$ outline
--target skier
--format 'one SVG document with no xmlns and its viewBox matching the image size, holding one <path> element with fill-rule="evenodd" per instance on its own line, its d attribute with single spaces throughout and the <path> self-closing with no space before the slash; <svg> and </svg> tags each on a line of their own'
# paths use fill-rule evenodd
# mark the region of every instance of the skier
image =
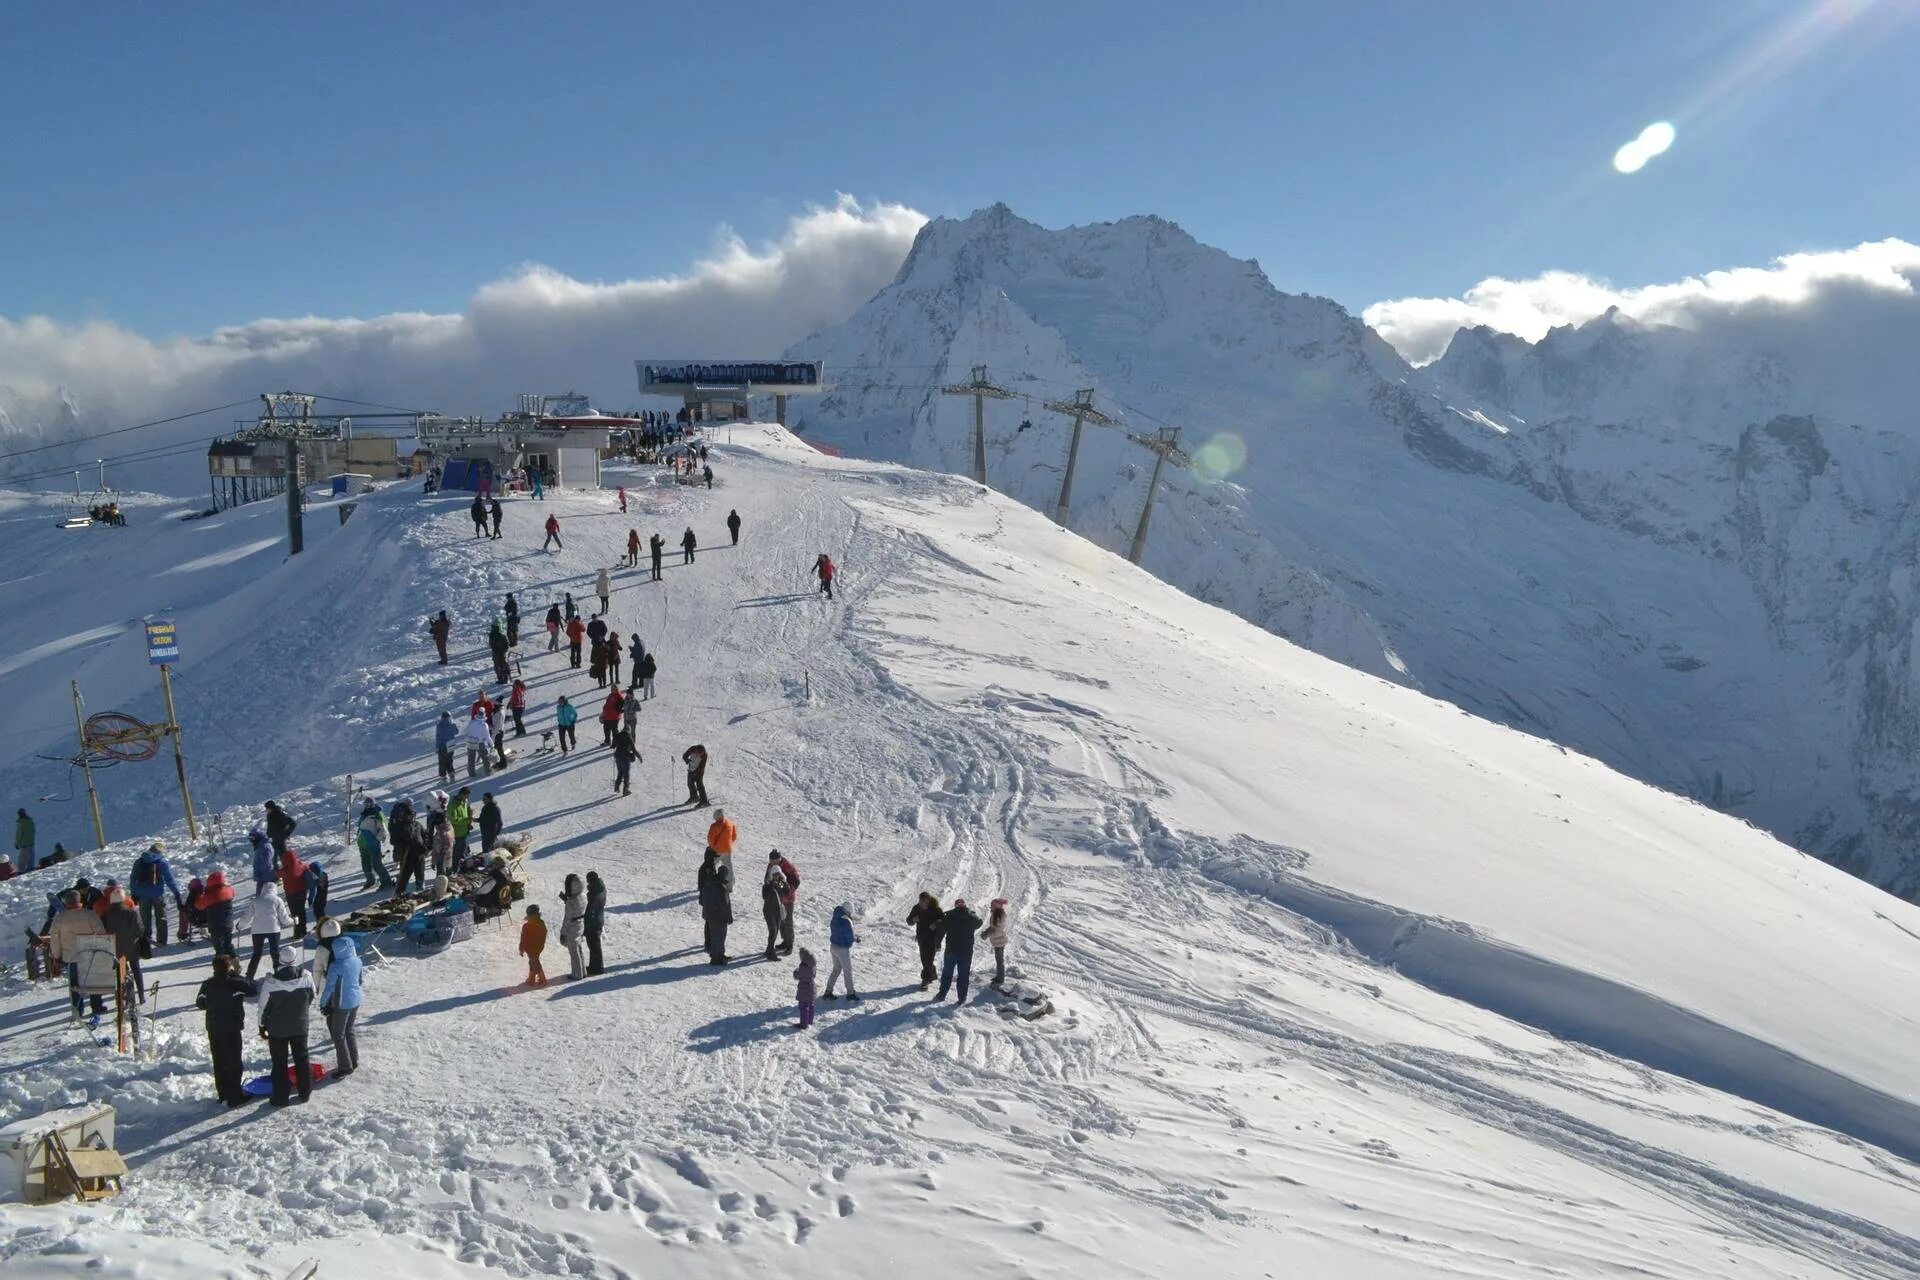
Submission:
<svg viewBox="0 0 1920 1280">
<path fill-rule="evenodd" d="M 846 981 L 847 998 L 850 1003 L 857 1003 L 861 1000 L 856 991 L 851 952 L 858 940 L 852 925 L 850 904 L 843 902 L 834 908 L 830 926 L 830 952 L 832 961 L 824 995 L 829 1000 L 836 998 L 834 988 L 836 980 L 844 973 Z"/>
<path fill-rule="evenodd" d="M 191 900 L 191 904 L 203 917 L 214 954 L 232 957 L 234 953 L 232 938 L 233 929 L 234 889 L 227 881 L 223 870 L 215 869 L 208 877 L 200 893 Z"/>
<path fill-rule="evenodd" d="M 477 821 L 482 853 L 490 852 L 498 843 L 503 827 L 503 816 L 491 793 L 483 793 L 481 807 Z"/>
<path fill-rule="evenodd" d="M 504 684 L 509 683 L 511 676 L 507 656 L 509 646 L 506 634 L 497 618 L 489 629 L 488 643 L 493 661 L 497 683 Z"/>
<path fill-rule="evenodd" d="M 649 544 L 651 561 L 652 581 L 661 581 L 662 571 L 662 560 L 665 543 L 664 538 L 657 531 L 649 538 Z"/>
<path fill-rule="evenodd" d="M 280 853 L 280 875 L 286 903 L 294 925 L 293 940 L 303 940 L 307 932 L 308 864 L 289 846 Z"/>
<path fill-rule="evenodd" d="M 549 545 L 563 550 L 564 546 L 560 538 L 559 523 L 556 514 L 550 513 L 544 525 L 546 537 L 542 547 L 544 552 Z"/>
<path fill-rule="evenodd" d="M 627 551 L 626 566 L 631 567 L 637 567 L 638 556 L 641 542 L 637 529 L 630 528 L 627 540 Z"/>
<path fill-rule="evenodd" d="M 264 952 L 271 950 L 274 968 L 279 968 L 282 956 L 281 933 L 293 924 L 286 904 L 281 897 L 278 882 L 269 880 L 257 885 L 248 916 L 253 948 L 247 976 L 251 980 L 255 975 Z"/>
<path fill-rule="evenodd" d="M 600 720 L 603 730 L 603 746 L 611 747 L 616 729 L 618 728 L 621 716 L 621 705 L 623 698 L 621 690 L 617 686 L 612 688 L 604 702 L 600 714 Z"/>
<path fill-rule="evenodd" d="M 935 962 L 945 935 L 945 912 L 934 895 L 923 891 L 907 917 L 907 922 L 914 927 L 921 962 L 920 987 L 922 991 L 928 990 L 937 977 Z"/>
<path fill-rule="evenodd" d="M 577 710 L 563 694 L 558 700 L 556 711 L 556 721 L 559 751 L 564 755 L 577 745 Z"/>
<path fill-rule="evenodd" d="M 599 614 L 603 615 L 607 613 L 609 608 L 609 599 L 612 587 L 609 571 L 603 567 L 597 571 L 595 581 L 595 589 L 600 602 Z"/>
<path fill-rule="evenodd" d="M 450 636 L 451 622 L 445 610 L 441 610 L 429 623 L 429 631 L 436 647 L 439 665 L 448 665 L 447 645 Z"/>
<path fill-rule="evenodd" d="M 359 1061 L 355 1024 L 363 999 L 361 984 L 363 966 L 352 938 L 341 935 L 328 938 L 322 945 L 330 951 L 320 1003 L 335 1053 L 334 1080 L 342 1079 L 357 1070 Z"/>
<path fill-rule="evenodd" d="M 392 887 L 393 881 L 385 866 L 382 849 L 384 833 L 383 815 L 376 801 L 370 796 L 364 800 L 357 832 L 364 881 L 361 891 Z M 442 777 L 451 777 L 451 747 L 443 753 L 448 772 Z M 453 727 L 450 718 L 443 713 L 443 721 L 447 728 Z"/>
<path fill-rule="evenodd" d="M 945 954 L 939 990 L 934 1002 L 944 1001 L 950 988 L 957 982 L 956 1004 L 965 1004 L 969 981 L 975 937 L 981 926 L 980 918 L 966 905 L 964 898 L 956 898 L 954 905 L 946 914 L 944 937 Z"/>
<path fill-rule="evenodd" d="M 128 878 L 141 923 L 141 955 L 150 957 L 155 947 L 164 946 L 167 938 L 167 920 L 165 910 L 165 897 L 170 895 L 173 899 L 177 915 L 184 910 L 184 904 L 169 864 L 164 856 L 162 843 L 156 841 L 135 861 Z"/>
<path fill-rule="evenodd" d="M 581 665 L 581 654 L 582 644 L 586 631 L 586 627 L 577 616 L 573 616 L 565 625 L 570 647 L 570 666 L 577 670 Z"/>
<path fill-rule="evenodd" d="M 258 993 L 255 984 L 235 973 L 236 964 L 231 955 L 222 953 L 214 956 L 213 974 L 199 986 L 195 1004 L 204 1012 L 217 1100 L 231 1109 L 244 1105 L 248 1100 L 242 1088 L 244 1057 L 242 1045 L 245 1021 L 245 1005 Z"/>
<path fill-rule="evenodd" d="M 568 951 L 570 965 L 569 980 L 578 980 L 587 976 L 587 959 L 584 941 L 585 916 L 587 911 L 585 886 L 579 875 L 569 874 L 564 880 L 562 898 L 563 916 L 559 939 Z"/>
<path fill-rule="evenodd" d="M 737 510 L 730 510 L 726 523 L 731 539 L 731 544 L 737 546 L 742 522 Z"/>
<path fill-rule="evenodd" d="M 683 564 L 693 564 L 697 540 L 690 526 L 685 531 L 680 542 L 684 555 Z"/>
<path fill-rule="evenodd" d="M 704 775 L 708 761 L 708 754 L 703 745 L 696 744 L 688 748 L 683 754 L 682 758 L 687 770 L 688 804 L 693 807 L 706 807 L 709 802 L 704 782 Z"/>
<path fill-rule="evenodd" d="M 587 905 L 584 920 L 584 934 L 588 949 L 587 974 L 595 977 L 603 972 L 602 940 L 606 903 L 606 891 L 604 883 L 596 871 L 589 871 L 586 875 L 586 895 Z"/>
<path fill-rule="evenodd" d="M 450 781 L 456 777 L 454 747 L 460 736 L 459 728 L 453 723 L 450 711 L 443 711 L 435 733 L 435 743 L 439 780 Z"/>
<path fill-rule="evenodd" d="M 527 687 L 523 679 L 516 678 L 512 684 L 512 688 L 507 701 L 507 708 L 515 729 L 515 737 L 525 737 L 524 718 L 527 696 Z"/>
<path fill-rule="evenodd" d="M 284 813 L 274 800 L 265 802 L 264 807 L 266 811 L 265 820 L 266 833 L 277 856 L 285 853 L 289 838 L 297 826 L 297 821 Z"/>
<path fill-rule="evenodd" d="M 704 921 L 704 946 L 711 965 L 720 966 L 728 963 L 729 957 L 726 952 L 726 933 L 732 921 L 731 896 L 733 885 L 733 874 L 730 864 L 715 851 L 709 848 L 701 865 L 697 879 L 697 895 Z"/>
<path fill-rule="evenodd" d="M 654 679 L 658 668 L 653 652 L 644 652 L 635 665 L 634 674 L 640 683 L 643 697 L 650 700 L 654 695 Z"/>
<path fill-rule="evenodd" d="M 529 968 L 527 983 L 529 987 L 537 985 L 542 986 L 548 984 L 541 958 L 547 939 L 547 930 L 537 905 L 528 905 L 525 912 L 525 918 L 519 940 L 519 954 L 527 957 Z"/>
<path fill-rule="evenodd" d="M 492 769 L 490 754 L 493 742 L 485 711 L 474 713 L 467 726 L 465 732 L 468 778 L 472 779 L 484 771 L 490 773 Z"/>
<path fill-rule="evenodd" d="M 731 857 L 738 835 L 737 824 L 727 817 L 724 809 L 717 809 L 706 835 L 707 846 L 727 857 Z"/>
<path fill-rule="evenodd" d="M 614 780 L 614 790 L 624 796 L 631 795 L 630 774 L 632 764 L 641 758 L 631 731 L 623 726 L 614 733 L 612 742 L 616 772 Z"/>
<path fill-rule="evenodd" d="M 470 515 L 474 526 L 476 539 L 487 536 L 487 510 L 484 500 L 477 494 L 470 507 Z"/>
<path fill-rule="evenodd" d="M 13 845 L 18 873 L 24 873 L 35 869 L 35 859 L 36 825 L 26 809 L 20 807 L 17 811 Z"/>
<path fill-rule="evenodd" d="M 627 495 L 624 486 L 619 486 L 617 492 L 620 514 L 627 514 Z"/>
<path fill-rule="evenodd" d="M 288 1072 L 292 1070 L 300 1102 L 305 1103 L 311 1095 L 311 1068 L 308 1047 L 309 1016 L 315 993 L 311 977 L 305 970 L 289 963 L 277 965 L 272 976 L 260 985 L 258 999 L 261 1006 L 260 1025 L 268 1039 L 272 1066 L 271 1106 L 284 1107 L 290 1103 Z"/>
<path fill-rule="evenodd" d="M 768 959 L 772 959 L 775 949 L 774 925 L 778 926 L 778 952 L 782 955 L 790 955 L 794 947 L 793 913 L 801 878 L 794 864 L 774 848 L 770 851 L 766 880 L 770 883 L 778 878 L 782 886 L 779 901 L 780 908 L 778 920 L 769 919 Z"/>
<path fill-rule="evenodd" d="M 559 642 L 558 638 L 562 623 L 560 607 L 557 603 L 550 606 L 545 619 L 545 624 L 549 639 L 548 652 L 557 651 Z"/>
<path fill-rule="evenodd" d="M 833 601 L 833 581 L 837 571 L 828 554 L 824 551 L 819 554 L 813 567 L 813 574 L 818 578 L 821 591 L 829 601 Z"/>
<path fill-rule="evenodd" d="M 801 947 L 798 963 L 794 972 L 799 1019 L 797 1029 L 804 1030 L 812 1026 L 815 1004 L 815 982 L 817 969 L 815 959 L 810 950 Z"/>
<path fill-rule="evenodd" d="M 519 639 L 520 615 L 519 607 L 513 593 L 509 592 L 506 596 L 503 611 L 505 617 L 507 640 L 509 648 L 517 647 Z"/>
</svg>

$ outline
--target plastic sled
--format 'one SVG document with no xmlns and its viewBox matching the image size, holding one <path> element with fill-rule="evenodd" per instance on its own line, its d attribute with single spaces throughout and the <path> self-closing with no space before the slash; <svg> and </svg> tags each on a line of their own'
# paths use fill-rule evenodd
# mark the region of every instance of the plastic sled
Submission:
<svg viewBox="0 0 1920 1280">
<path fill-rule="evenodd" d="M 270 1074 L 264 1074 L 245 1081 L 242 1091 L 249 1097 L 261 1098 L 268 1097 L 272 1094 L 272 1082 Z M 330 1073 L 325 1063 L 316 1061 L 309 1064 L 310 1083 L 317 1084 L 326 1079 Z M 295 1067 L 289 1066 L 287 1070 L 288 1087 L 291 1092 L 297 1092 L 297 1075 Z"/>
</svg>

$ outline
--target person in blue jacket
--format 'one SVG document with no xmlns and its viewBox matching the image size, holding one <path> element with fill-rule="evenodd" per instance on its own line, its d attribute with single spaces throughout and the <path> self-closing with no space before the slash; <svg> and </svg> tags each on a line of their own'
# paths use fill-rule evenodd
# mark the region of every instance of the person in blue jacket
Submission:
<svg viewBox="0 0 1920 1280">
<path fill-rule="evenodd" d="M 556 723 L 558 730 L 558 745 L 562 755 L 566 754 L 577 745 L 577 709 L 566 696 L 561 696 L 556 707 Z"/>
<path fill-rule="evenodd" d="M 162 843 L 156 841 L 136 859 L 128 880 L 131 893 L 138 907 L 142 933 L 140 946 L 143 955 L 150 957 L 155 946 L 164 946 L 167 938 L 167 920 L 164 908 L 164 898 L 170 894 L 175 904 L 176 918 L 184 910 L 181 895 L 170 866 L 164 856 Z"/>
<path fill-rule="evenodd" d="M 355 1024 L 362 999 L 361 979 L 363 966 L 352 938 L 341 934 L 325 941 L 331 952 L 320 1002 L 335 1051 L 334 1079 L 344 1078 L 358 1068 L 359 1062 Z"/>
<path fill-rule="evenodd" d="M 253 877 L 256 885 L 279 881 L 279 860 L 263 828 L 256 824 L 249 833 L 253 859 Z"/>
<path fill-rule="evenodd" d="M 452 720 L 450 712 L 443 711 L 435 733 L 438 774 L 440 780 L 453 780 L 456 776 L 454 749 L 460 737 L 460 729 Z"/>
<path fill-rule="evenodd" d="M 830 926 L 831 968 L 823 996 L 830 1000 L 836 998 L 834 988 L 837 979 L 844 973 L 849 1003 L 858 1003 L 860 999 L 855 988 L 854 975 L 851 959 L 851 949 L 858 940 L 851 921 L 851 907 L 845 901 L 834 908 Z"/>
</svg>

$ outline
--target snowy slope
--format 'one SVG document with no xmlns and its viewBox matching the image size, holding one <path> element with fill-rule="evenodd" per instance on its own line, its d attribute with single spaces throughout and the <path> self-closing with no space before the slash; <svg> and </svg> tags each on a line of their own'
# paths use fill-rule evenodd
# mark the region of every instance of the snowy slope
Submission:
<svg viewBox="0 0 1920 1280">
<path fill-rule="evenodd" d="M 611 886 L 607 975 L 528 994 L 504 929 L 429 959 L 394 953 L 369 974 L 363 1073 L 289 1114 L 231 1117 L 210 1105 L 184 956 L 163 963 L 165 1053 L 152 1065 L 112 1060 L 63 1024 L 57 1002 L 9 977 L 0 988 L 0 1121 L 82 1093 L 113 1091 L 137 1176 L 125 1199 L 101 1211 L 0 1209 L 0 1251 L 9 1275 L 279 1275 L 304 1256 L 366 1275 L 889 1275 L 933 1260 L 957 1274 L 1920 1276 L 1912 1210 L 1920 1142 L 1920 914 L 1745 826 L 1545 743 L 1307 653 L 1163 585 L 1009 500 L 951 478 L 822 456 L 769 427 L 721 443 L 713 493 L 634 484 L 631 521 L 603 494 L 557 497 L 567 549 L 538 553 L 534 504 L 509 503 L 506 541 L 474 543 L 455 503 L 386 490 L 319 546 L 200 620 L 270 613 L 272 637 L 190 650 L 182 675 L 204 687 L 267 688 L 289 655 L 302 663 L 286 709 L 264 697 L 233 726 L 254 749 L 224 757 L 226 798 L 291 800 L 310 854 L 337 846 L 343 772 L 389 795 L 430 785 L 427 726 L 486 679 L 479 650 L 439 669 L 417 628 L 427 606 L 457 599 L 467 640 L 498 591 L 516 588 L 529 612 L 611 561 L 627 527 L 698 530 L 709 547 L 658 585 L 621 573 L 612 613 L 660 654 L 660 697 L 645 708 L 636 796 L 611 799 L 605 753 L 521 760 L 497 780 L 510 829 L 536 832 L 535 898 L 551 903 L 565 874 L 598 867 Z M 830 904 L 853 903 L 865 1003 L 792 1034 L 788 966 L 701 964 L 691 888 L 704 819 L 679 809 L 673 756 L 695 739 L 714 750 L 714 797 L 740 821 L 744 871 L 776 844 L 801 865 L 801 941 L 821 952 Z M 1003 1017 L 991 995 L 957 1011 L 919 998 L 905 911 L 921 889 L 1015 903 L 1014 963 L 1056 1012 L 1033 1023 Z M 86 566 L 126 613 L 152 608 L 167 586 L 140 561 Z M 556 693 L 592 694 L 591 683 L 542 651 L 524 656 L 544 729 Z M 841 603 L 814 600 L 804 570 L 820 547 L 843 563 Z M 0 883 L 0 929 L 35 911 L 36 884 Z M 82 865 L 120 871 L 143 838 L 129 823 L 124 844 Z M 752 955 L 756 913 L 741 895 L 734 952 Z M 41 668 L 0 676 L 0 697 L 50 682 Z M 747 521 L 742 547 L 717 546 L 728 507 Z M 89 680 L 110 682 L 115 640 L 91 659 Z M 118 800 L 164 825 L 166 798 Z M 181 546 L 192 525 L 168 525 L 150 540 Z"/>
<path fill-rule="evenodd" d="M 1089 385 L 1132 432 L 1179 424 L 1196 466 L 1169 474 L 1143 564 L 1168 582 L 1326 655 L 1570 746 L 1656 784 L 1736 813 L 1880 884 L 1920 892 L 1920 800 L 1906 765 L 1920 745 L 1910 646 L 1917 622 L 1909 578 L 1919 454 L 1911 437 L 1803 418 L 1900 403 L 1901 378 L 1873 382 L 1871 353 L 1825 368 L 1817 341 L 1799 365 L 1751 345 L 1710 353 L 1681 331 L 1650 332 L 1614 319 L 1555 334 L 1527 354 L 1496 334 L 1462 335 L 1446 359 L 1417 372 L 1333 302 L 1278 292 L 1253 263 L 1235 260 L 1154 217 L 1051 232 L 998 207 L 927 225 L 895 281 L 851 319 L 796 348 L 826 361 L 839 389 L 805 412 L 806 433 L 862 455 L 966 474 L 971 470 L 972 402 L 938 393 L 978 363 L 1025 399 L 990 406 L 989 476 L 994 487 L 1051 514 L 1070 427 L 1040 406 Z M 1117 431 L 1088 430 L 1075 482 L 1073 528 L 1110 550 L 1129 546 L 1152 459 Z"/>
</svg>

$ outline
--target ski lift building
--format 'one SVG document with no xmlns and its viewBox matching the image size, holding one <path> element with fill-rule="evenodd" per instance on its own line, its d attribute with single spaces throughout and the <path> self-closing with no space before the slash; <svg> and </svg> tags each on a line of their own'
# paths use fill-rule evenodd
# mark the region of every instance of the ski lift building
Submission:
<svg viewBox="0 0 1920 1280">
<path fill-rule="evenodd" d="M 751 396 L 770 396 L 774 399 L 776 421 L 786 426 L 789 396 L 821 394 L 830 389 L 823 381 L 821 364 L 814 361 L 786 360 L 759 361 L 639 360 L 635 363 L 642 394 L 679 397 L 690 413 L 713 419 L 721 412 L 734 412 L 743 417 L 748 416 Z"/>
<path fill-rule="evenodd" d="M 491 422 L 476 418 L 421 417 L 416 426 L 416 438 L 443 460 L 443 488 L 477 488 L 480 478 L 502 476 L 522 467 L 550 472 L 557 488 L 600 488 L 600 460 L 610 444 L 612 429 L 625 424 L 623 419 L 588 416 L 563 419 L 511 413 Z"/>
</svg>

